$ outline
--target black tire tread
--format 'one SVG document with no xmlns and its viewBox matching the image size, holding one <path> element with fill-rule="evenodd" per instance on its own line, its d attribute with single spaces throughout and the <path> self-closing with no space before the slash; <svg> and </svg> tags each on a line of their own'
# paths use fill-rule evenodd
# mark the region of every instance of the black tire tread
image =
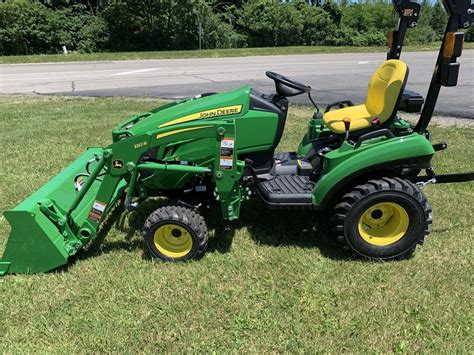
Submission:
<svg viewBox="0 0 474 355">
<path fill-rule="evenodd" d="M 423 235 L 414 247 L 401 254 L 387 259 L 404 259 L 408 258 L 415 252 L 416 246 L 424 243 L 426 235 L 430 234 L 430 227 L 432 223 L 432 210 L 431 206 L 418 186 L 407 180 L 402 179 L 398 177 L 383 177 L 379 179 L 372 179 L 363 184 L 355 186 L 352 191 L 345 193 L 334 208 L 334 213 L 332 219 L 333 228 L 332 229 L 335 234 L 336 240 L 343 245 L 344 250 L 352 249 L 347 242 L 344 230 L 344 225 L 349 211 L 358 201 L 371 194 L 381 191 L 387 191 L 392 190 L 402 192 L 415 198 L 421 205 L 424 211 L 425 217 L 425 229 Z"/>
<path fill-rule="evenodd" d="M 160 208 L 152 212 L 145 221 L 143 229 L 144 241 L 144 249 L 153 257 L 153 253 L 149 250 L 146 239 L 147 234 L 152 227 L 156 224 L 165 221 L 178 221 L 188 226 L 196 235 L 198 242 L 198 247 L 193 256 L 189 259 L 198 259 L 203 256 L 207 248 L 209 237 L 207 226 L 202 216 L 194 210 L 180 206 L 169 205 Z M 176 259 L 166 258 L 165 261 L 179 261 Z"/>
</svg>

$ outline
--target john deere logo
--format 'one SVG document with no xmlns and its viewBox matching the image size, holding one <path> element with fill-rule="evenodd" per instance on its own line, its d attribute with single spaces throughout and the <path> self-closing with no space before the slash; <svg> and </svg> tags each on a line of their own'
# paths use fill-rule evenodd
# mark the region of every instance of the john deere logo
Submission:
<svg viewBox="0 0 474 355">
<path fill-rule="evenodd" d="M 113 168 L 118 169 L 122 169 L 124 166 L 124 164 L 122 160 L 114 160 L 112 164 Z"/>
<path fill-rule="evenodd" d="M 242 112 L 243 105 L 235 105 L 233 106 L 228 106 L 200 112 L 195 113 L 182 117 L 173 120 L 160 125 L 159 128 L 161 128 L 172 125 L 191 121 L 201 119 L 211 118 L 224 116 L 238 114 Z"/>
<path fill-rule="evenodd" d="M 212 117 L 217 117 L 236 114 L 240 113 L 242 109 L 242 105 L 239 105 L 235 106 L 230 106 L 202 112 L 199 113 L 199 119 L 211 118 Z"/>
</svg>

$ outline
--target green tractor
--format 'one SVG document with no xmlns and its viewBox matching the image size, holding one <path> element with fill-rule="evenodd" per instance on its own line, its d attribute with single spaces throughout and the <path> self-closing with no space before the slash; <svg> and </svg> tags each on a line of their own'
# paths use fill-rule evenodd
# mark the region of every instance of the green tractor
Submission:
<svg viewBox="0 0 474 355">
<path fill-rule="evenodd" d="M 420 188 L 426 184 L 474 180 L 474 173 L 435 175 L 430 163 L 435 152 L 446 148 L 446 143 L 432 144 L 427 130 L 441 86 L 456 86 L 459 69 L 457 59 L 462 53 L 463 33 L 457 29 L 468 27 L 473 19 L 474 6 L 470 0 L 443 0 L 449 19 L 429 90 L 419 122 L 414 126 L 396 114 L 408 76 L 408 66 L 399 59 L 406 30 L 416 24 L 421 6 L 408 0 L 395 0 L 394 7 L 400 18 L 397 30 L 389 34 L 388 60 L 380 66 L 370 80 L 367 101 L 359 106 L 348 101 L 332 104 L 322 114 L 312 98 L 310 87 L 273 72 L 266 73 L 275 83 L 277 93 L 265 95 L 246 86 L 230 92 L 203 95 L 173 102 L 130 118 L 112 130 L 113 143 L 106 147 L 90 148 L 62 172 L 12 210 L 3 213 L 12 227 L 0 264 L 0 274 L 45 272 L 63 265 L 95 236 L 100 225 L 113 206 L 120 202 L 131 212 L 150 196 L 163 196 L 174 202 L 151 213 L 144 224 L 144 246 L 152 256 L 165 261 L 181 261 L 197 259 L 205 253 L 208 242 L 208 233 L 205 221 L 199 213 L 199 206 L 217 204 L 225 220 L 237 220 L 245 200 L 255 197 L 272 209 L 305 209 L 330 213 L 335 238 L 355 253 L 365 258 L 390 259 L 407 257 L 422 243 L 432 222 L 432 210 Z M 288 97 L 306 93 L 317 109 L 297 150 L 285 153 L 275 153 L 285 128 L 289 104 Z"/>
</svg>

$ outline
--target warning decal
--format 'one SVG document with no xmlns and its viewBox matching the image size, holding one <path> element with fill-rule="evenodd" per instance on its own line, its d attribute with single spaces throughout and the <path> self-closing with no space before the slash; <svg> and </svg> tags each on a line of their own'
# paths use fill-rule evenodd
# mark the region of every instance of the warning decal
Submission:
<svg viewBox="0 0 474 355">
<path fill-rule="evenodd" d="M 220 169 L 223 170 L 231 170 L 233 167 L 234 144 L 234 139 L 232 138 L 225 138 L 221 141 L 220 154 Z"/>
<path fill-rule="evenodd" d="M 231 159 L 225 159 L 221 158 L 220 161 L 220 169 L 232 169 L 233 164 L 233 160 Z"/>
<path fill-rule="evenodd" d="M 224 138 L 221 142 L 221 148 L 234 148 L 234 139 L 232 138 Z"/>
<path fill-rule="evenodd" d="M 75 188 L 77 192 L 79 192 L 84 184 L 85 184 L 86 180 L 85 181 L 84 177 L 80 176 L 76 179 L 74 186 L 75 184 Z"/>
<path fill-rule="evenodd" d="M 98 223 L 100 220 L 107 205 L 97 200 L 95 200 L 91 208 L 88 219 L 92 221 Z"/>
</svg>

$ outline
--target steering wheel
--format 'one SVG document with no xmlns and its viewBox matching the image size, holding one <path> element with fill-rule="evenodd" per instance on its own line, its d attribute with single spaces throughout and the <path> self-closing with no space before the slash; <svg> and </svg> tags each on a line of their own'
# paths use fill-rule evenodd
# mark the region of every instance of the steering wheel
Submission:
<svg viewBox="0 0 474 355">
<path fill-rule="evenodd" d="M 295 81 L 280 74 L 271 71 L 267 71 L 266 76 L 273 80 L 274 80 L 276 88 L 277 93 L 281 96 L 285 97 L 289 97 L 311 92 L 311 87 L 302 83 Z"/>
</svg>

